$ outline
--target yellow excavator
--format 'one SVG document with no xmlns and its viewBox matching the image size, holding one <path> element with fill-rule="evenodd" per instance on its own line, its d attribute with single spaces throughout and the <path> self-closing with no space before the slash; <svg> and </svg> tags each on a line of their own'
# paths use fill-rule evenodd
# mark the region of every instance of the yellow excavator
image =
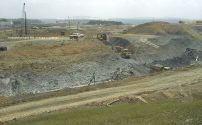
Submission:
<svg viewBox="0 0 202 125">
<path fill-rule="evenodd" d="M 121 57 L 126 59 L 130 59 L 132 54 L 131 55 L 131 51 L 130 53 L 128 49 L 123 49 L 121 53 Z"/>
<path fill-rule="evenodd" d="M 132 54 L 129 50 L 121 46 L 112 46 L 112 49 L 117 53 L 119 53 L 122 58 L 126 59 L 130 59 Z M 111 34 L 106 32 L 102 32 L 97 34 L 97 39 L 98 39 L 104 43 L 105 44 L 109 44 L 110 39 L 109 41 L 109 34 Z"/>
<path fill-rule="evenodd" d="M 130 59 L 132 54 L 128 49 L 124 49 L 123 47 L 119 46 L 115 46 L 114 49 L 116 53 L 119 53 L 122 58 L 126 59 Z"/>
<path fill-rule="evenodd" d="M 101 40 L 102 41 L 109 41 L 109 33 L 107 32 L 102 32 L 97 34 L 97 39 Z"/>
</svg>

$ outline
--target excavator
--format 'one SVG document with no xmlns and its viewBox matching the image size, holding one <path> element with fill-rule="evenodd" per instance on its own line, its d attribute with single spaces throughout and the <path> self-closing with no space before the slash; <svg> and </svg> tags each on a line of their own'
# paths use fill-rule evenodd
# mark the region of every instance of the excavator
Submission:
<svg viewBox="0 0 202 125">
<path fill-rule="evenodd" d="M 109 33 L 107 32 L 102 32 L 97 34 L 97 39 L 101 40 L 102 41 L 109 41 Z"/>
<path fill-rule="evenodd" d="M 126 59 L 130 59 L 132 54 L 129 50 L 120 46 L 117 46 L 113 47 L 116 53 L 119 53 L 122 58 Z"/>
<path fill-rule="evenodd" d="M 117 53 L 119 53 L 122 58 L 126 59 L 130 59 L 131 57 L 131 53 L 128 49 L 124 48 L 121 46 L 113 46 L 112 44 L 112 49 Z M 110 43 L 109 37 L 109 33 L 105 32 L 102 32 L 97 34 L 97 39 L 101 41 L 105 44 L 109 45 Z"/>
</svg>

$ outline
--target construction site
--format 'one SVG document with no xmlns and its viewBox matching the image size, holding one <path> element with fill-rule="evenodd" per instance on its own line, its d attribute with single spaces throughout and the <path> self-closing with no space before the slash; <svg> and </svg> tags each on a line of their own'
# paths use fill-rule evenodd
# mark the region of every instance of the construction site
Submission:
<svg viewBox="0 0 202 125">
<path fill-rule="evenodd" d="M 198 21 L 194 21 L 186 23 L 182 22 L 173 23 L 162 21 L 156 21 L 135 25 L 125 24 L 121 22 L 96 20 L 76 20 L 70 19 L 57 21 L 53 23 L 44 23 L 44 21 L 27 19 L 26 5 L 24 2 L 23 7 L 23 16 L 21 19 L 7 20 L 8 23 L 2 23 L 0 31 L 0 124 L 30 124 L 20 119 L 28 118 L 29 121 L 32 116 L 42 116 L 46 118 L 47 114 L 67 110 L 74 110 L 77 108 L 102 107 L 116 107 L 123 104 L 148 104 L 159 103 L 164 101 L 191 102 L 199 101 L 197 104 L 202 105 L 200 101 L 202 99 L 202 65 L 202 24 Z M 198 113 L 196 117 L 191 118 L 183 115 L 177 121 L 163 122 L 161 124 L 185 124 L 189 125 L 193 124 L 202 125 L 202 114 Z M 198 110 L 202 112 L 202 106 L 198 106 Z M 36 122 L 32 125 L 40 125 L 40 122 Z M 85 124 L 96 124 L 86 121 Z M 148 124 L 148 121 L 141 124 Z M 156 124 L 152 120 L 151 124 Z M 104 123 L 100 121 L 100 124 Z M 57 124 L 56 122 L 51 124 Z"/>
</svg>

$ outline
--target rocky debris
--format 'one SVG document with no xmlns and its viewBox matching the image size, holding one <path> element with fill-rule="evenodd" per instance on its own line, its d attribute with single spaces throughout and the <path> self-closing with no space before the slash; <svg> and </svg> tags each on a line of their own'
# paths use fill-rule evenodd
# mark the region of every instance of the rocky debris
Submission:
<svg viewBox="0 0 202 125">
<path fill-rule="evenodd" d="M 133 65 L 132 68 L 130 64 L 128 68 L 130 69 L 124 70 L 126 69 L 117 68 L 115 72 L 113 74 L 111 78 L 113 80 L 121 80 L 127 78 L 128 76 L 132 76 L 136 74 L 134 73 L 134 69 Z"/>
<path fill-rule="evenodd" d="M 119 46 L 125 48 L 126 48 L 131 45 L 130 41 L 129 41 L 126 39 L 119 37 L 114 37 L 112 38 L 111 38 L 109 43 L 110 43 L 111 46 Z"/>
<path fill-rule="evenodd" d="M 142 96 L 138 95 L 131 95 L 127 96 L 123 96 L 119 98 L 120 103 L 121 102 L 132 103 L 142 103 L 140 104 L 145 103 L 147 104 L 149 102 Z"/>
<path fill-rule="evenodd" d="M 181 57 L 185 52 L 187 48 L 195 49 L 198 50 L 202 50 L 202 42 L 196 40 L 188 36 L 183 36 L 179 35 L 181 36 L 171 36 L 161 37 L 163 36 L 152 38 L 156 40 L 154 40 L 149 41 L 159 46 L 159 47 L 160 48 L 156 49 L 142 45 L 139 48 L 135 46 L 135 50 L 139 51 L 137 52 L 131 53 L 134 55 L 130 56 L 137 61 L 139 63 L 145 64 L 143 63 L 149 64 L 155 61 L 158 61 L 154 64 L 158 64 L 159 61 L 163 61 L 176 58 L 177 57 Z M 150 40 L 149 38 L 148 40 Z"/>
<path fill-rule="evenodd" d="M 11 77 L 6 77 L 2 78 L 1 76 L 0 81 L 0 95 L 4 95 L 8 96 L 21 94 L 22 90 L 22 88 L 24 85 L 21 79 L 16 78 L 13 76 L 9 76 Z"/>
<path fill-rule="evenodd" d="M 160 64 L 155 64 L 151 66 L 151 69 L 154 71 L 162 71 L 164 68 L 164 66 Z"/>
<path fill-rule="evenodd" d="M 0 94 L 3 95 L 12 95 L 11 85 L 12 86 L 11 84 L 12 82 L 10 78 L 1 78 L 0 81 Z"/>
<path fill-rule="evenodd" d="M 63 70 L 59 69 L 55 69 L 55 70 L 46 74 L 47 73 L 39 73 L 37 74 L 28 69 L 26 70 L 17 71 L 15 76 L 12 75 L 13 73 L 3 78 L 0 78 L 0 95 L 7 95 L 7 96 L 24 94 L 29 93 L 35 94 L 36 93 L 44 93 L 46 92 L 60 90 L 66 88 L 70 88 L 89 85 L 102 83 L 113 80 L 119 80 L 124 79 L 130 76 L 142 76 L 147 74 L 150 73 L 150 69 L 147 67 L 143 65 L 138 64 L 135 60 L 131 59 L 124 59 L 120 57 L 121 56 L 114 54 L 116 55 L 110 55 L 100 58 L 99 57 L 96 61 L 82 62 L 84 63 L 74 64 L 70 67 L 63 67 Z"/>
<path fill-rule="evenodd" d="M 171 59 L 167 59 L 162 61 L 155 61 L 151 64 L 159 64 L 165 66 L 174 68 L 187 66 L 192 64 L 194 62 L 198 62 L 202 61 L 202 51 L 197 50 L 195 49 L 187 48 L 183 54 L 181 56 L 172 58 Z"/>
<path fill-rule="evenodd" d="M 160 64 L 153 64 L 155 65 L 151 65 L 150 67 L 153 72 L 165 71 L 166 70 L 171 70 L 172 68 L 167 66 L 167 67 Z"/>
</svg>

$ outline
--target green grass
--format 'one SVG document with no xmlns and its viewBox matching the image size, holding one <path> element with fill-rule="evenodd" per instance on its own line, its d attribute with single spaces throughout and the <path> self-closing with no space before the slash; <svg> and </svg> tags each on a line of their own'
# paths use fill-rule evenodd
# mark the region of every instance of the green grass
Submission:
<svg viewBox="0 0 202 125">
<path fill-rule="evenodd" d="M 60 112 L 52 113 L 32 118 L 29 118 L 22 120 L 13 121 L 7 124 L 10 125 L 136 125 L 134 124 L 141 125 L 198 125 L 202 124 L 202 101 L 196 101 L 192 102 L 185 103 L 175 102 L 166 102 L 162 103 L 144 104 L 123 104 L 115 105 L 111 107 L 107 107 L 97 108 L 99 107 L 77 109 L 65 112 Z"/>
</svg>

